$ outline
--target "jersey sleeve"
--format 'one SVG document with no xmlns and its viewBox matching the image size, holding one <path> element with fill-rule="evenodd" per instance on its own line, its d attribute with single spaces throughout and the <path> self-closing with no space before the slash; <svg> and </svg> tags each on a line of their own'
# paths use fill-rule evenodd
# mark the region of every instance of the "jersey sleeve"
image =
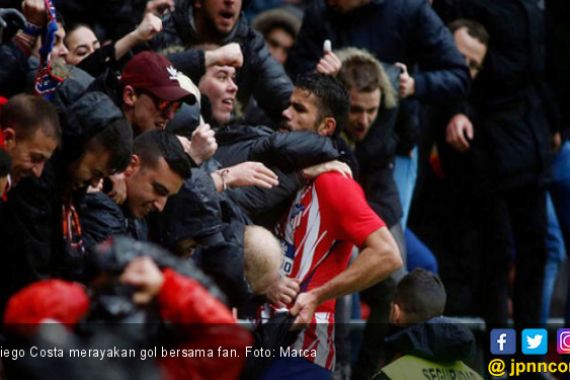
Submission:
<svg viewBox="0 0 570 380">
<path fill-rule="evenodd" d="M 319 199 L 319 206 L 324 218 L 340 240 L 349 241 L 360 247 L 369 235 L 380 228 L 385 226 L 384 221 L 371 209 L 366 200 L 363 190 L 354 180 L 346 178 L 338 173 L 325 173 L 317 178 L 315 184 Z"/>
</svg>

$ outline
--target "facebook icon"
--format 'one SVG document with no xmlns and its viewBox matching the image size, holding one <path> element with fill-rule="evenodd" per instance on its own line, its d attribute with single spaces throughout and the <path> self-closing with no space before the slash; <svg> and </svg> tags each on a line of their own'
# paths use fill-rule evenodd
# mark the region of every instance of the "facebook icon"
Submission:
<svg viewBox="0 0 570 380">
<path fill-rule="evenodd" d="M 516 350 L 516 333 L 514 329 L 491 329 L 490 348 L 491 354 L 498 355 L 510 355 L 515 354 Z"/>
</svg>

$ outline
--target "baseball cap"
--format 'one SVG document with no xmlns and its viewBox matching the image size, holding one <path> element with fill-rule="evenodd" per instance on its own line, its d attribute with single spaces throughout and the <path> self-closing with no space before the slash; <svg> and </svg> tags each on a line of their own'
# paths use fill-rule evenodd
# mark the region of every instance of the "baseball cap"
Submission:
<svg viewBox="0 0 570 380">
<path fill-rule="evenodd" d="M 187 82 L 193 83 L 189 78 L 174 68 L 173 64 L 164 56 L 151 51 L 144 51 L 134 56 L 125 66 L 121 76 L 120 81 L 125 85 L 129 85 L 136 89 L 142 89 L 151 93 L 160 99 L 170 101 L 183 101 L 189 104 L 196 104 L 196 97 L 188 90 Z"/>
</svg>

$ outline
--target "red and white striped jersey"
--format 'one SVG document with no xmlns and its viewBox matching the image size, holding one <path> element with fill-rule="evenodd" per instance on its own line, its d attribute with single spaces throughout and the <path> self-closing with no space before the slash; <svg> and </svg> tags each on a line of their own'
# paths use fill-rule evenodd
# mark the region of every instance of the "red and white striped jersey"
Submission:
<svg viewBox="0 0 570 380">
<path fill-rule="evenodd" d="M 283 270 L 287 276 L 301 280 L 301 291 L 307 291 L 321 286 L 346 269 L 354 245 L 360 247 L 371 233 L 384 226 L 384 222 L 377 216 L 367 203 L 362 189 L 354 180 L 346 178 L 338 173 L 324 173 L 309 185 L 299 191 L 288 213 L 277 228 L 277 234 L 283 244 L 285 254 Z M 318 306 L 311 325 L 301 334 L 292 347 L 298 349 L 316 349 L 316 357 L 307 357 L 307 359 L 321 366 L 332 370 L 334 366 L 334 322 L 335 300 L 331 299 Z"/>
</svg>

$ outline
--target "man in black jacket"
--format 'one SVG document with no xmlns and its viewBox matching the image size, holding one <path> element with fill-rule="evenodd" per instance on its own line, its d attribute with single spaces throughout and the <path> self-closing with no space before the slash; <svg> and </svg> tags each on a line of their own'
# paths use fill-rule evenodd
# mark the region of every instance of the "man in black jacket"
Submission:
<svg viewBox="0 0 570 380">
<path fill-rule="evenodd" d="M 444 10 L 453 17 L 464 17 L 481 23 L 489 33 L 491 42 L 484 66 L 474 83 L 471 101 L 477 120 L 474 124 L 473 138 L 479 149 L 484 152 L 480 179 L 476 185 L 477 195 L 486 207 L 480 211 L 485 213 L 481 227 L 485 256 L 483 272 L 485 276 L 481 299 L 482 313 L 488 323 L 506 323 L 508 318 L 508 265 L 514 244 L 516 272 L 513 296 L 513 317 L 517 326 L 535 325 L 539 320 L 546 252 L 546 219 L 545 180 L 550 164 L 552 132 L 556 131 L 557 115 L 549 100 L 549 91 L 544 82 L 545 59 L 544 55 L 543 14 L 536 1 L 511 0 L 498 2 L 465 0 L 448 3 Z"/>
<path fill-rule="evenodd" d="M 176 46 L 186 49 L 199 44 L 208 44 L 225 45 L 231 42 L 239 43 L 242 51 L 244 63 L 237 81 L 240 88 L 237 99 L 246 106 L 252 94 L 262 109 L 278 124 L 281 112 L 286 106 L 292 90 L 292 83 L 285 73 L 281 65 L 274 60 L 267 49 L 263 37 L 249 26 L 246 19 L 241 13 L 242 0 L 227 1 L 219 0 L 201 0 L 193 2 L 186 0 L 178 0 L 176 4 L 176 10 L 163 21 L 164 30 L 154 41 L 153 46 L 164 51 L 169 47 Z M 177 68 L 192 77 L 186 68 L 185 52 L 170 57 Z"/>
<path fill-rule="evenodd" d="M 422 144 L 422 161 L 426 163 L 421 191 L 416 194 L 417 207 L 415 211 L 414 228 L 422 235 L 437 254 L 441 265 L 440 274 L 448 286 L 448 294 L 447 313 L 454 315 L 471 315 L 479 313 L 483 308 L 477 304 L 486 303 L 486 297 L 479 302 L 475 302 L 480 285 L 485 283 L 485 274 L 479 271 L 483 248 L 482 239 L 478 237 L 480 226 L 488 217 L 481 202 L 480 187 L 483 183 L 481 176 L 486 176 L 485 162 L 486 153 L 479 134 L 473 132 L 479 122 L 471 106 L 466 101 L 458 114 L 457 106 L 445 107 L 430 107 L 425 110 L 424 117 L 425 129 Z M 486 30 L 481 24 L 471 20 L 461 19 L 453 21 L 449 26 L 458 47 L 470 68 L 470 74 L 474 80 L 483 66 L 489 43 L 489 36 Z M 427 163 L 427 156 L 436 151 L 442 169 L 438 174 Z M 434 139 L 437 150 L 433 149 Z"/>
</svg>

